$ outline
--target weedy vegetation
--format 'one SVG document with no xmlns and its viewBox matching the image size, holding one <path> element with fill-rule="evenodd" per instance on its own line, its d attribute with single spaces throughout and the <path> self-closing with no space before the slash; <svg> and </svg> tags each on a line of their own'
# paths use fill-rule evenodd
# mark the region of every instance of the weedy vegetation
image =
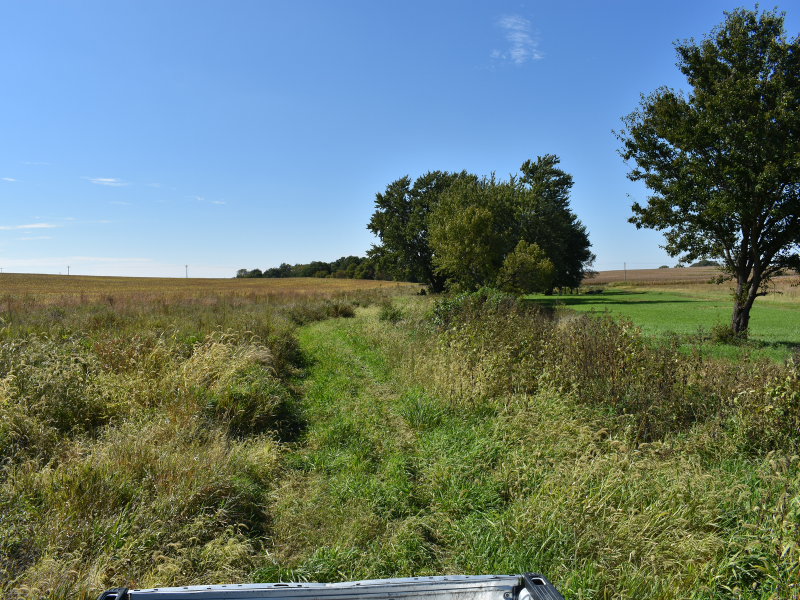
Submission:
<svg viewBox="0 0 800 600">
<path fill-rule="evenodd" d="M 444 298 L 392 287 L 387 290 L 333 290 L 265 297 L 205 294 L 194 297 L 142 296 L 80 302 L 14 298 L 0 311 L 0 590 L 9 598 L 89 598 L 106 587 L 290 580 L 319 581 L 431 574 L 545 572 L 569 598 L 797 598 L 800 578 L 800 372 L 797 356 L 781 362 L 754 356 L 733 360 L 711 356 L 703 343 L 690 348 L 676 335 L 647 336 L 628 319 L 608 314 L 582 314 L 562 306 L 547 307 L 487 291 Z"/>
<path fill-rule="evenodd" d="M 198 298 L 127 295 L 84 301 L 6 297 L 0 315 L 0 452 L 4 461 L 0 494 L 0 578 L 4 593 L 19 597 L 77 597 L 94 594 L 113 580 L 136 585 L 245 580 L 260 555 L 263 559 L 269 523 L 267 495 L 274 486 L 281 445 L 297 437 L 302 428 L 295 384 L 303 360 L 294 332 L 297 326 L 328 318 L 354 317 L 354 307 L 375 300 L 369 291 L 345 294 L 296 294 L 273 297 L 205 294 Z"/>
</svg>

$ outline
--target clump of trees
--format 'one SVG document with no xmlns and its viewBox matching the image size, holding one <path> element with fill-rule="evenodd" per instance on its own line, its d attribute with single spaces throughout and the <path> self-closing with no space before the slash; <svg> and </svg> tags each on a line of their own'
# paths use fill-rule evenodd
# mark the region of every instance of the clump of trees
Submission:
<svg viewBox="0 0 800 600">
<path fill-rule="evenodd" d="M 385 273 L 378 272 L 375 267 L 374 261 L 366 257 L 346 256 L 332 262 L 315 261 L 305 264 L 299 264 L 291 265 L 285 262 L 276 267 L 270 268 L 263 271 L 257 268 L 252 270 L 243 269 L 237 270 L 236 278 L 278 278 L 301 277 L 334 278 L 365 279 L 383 279 L 392 278 Z"/>
<path fill-rule="evenodd" d="M 663 87 L 643 98 L 638 109 L 622 119 L 626 127 L 617 135 L 622 143 L 621 157 L 636 164 L 627 177 L 644 183 L 652 192 L 644 206 L 634 202 L 630 221 L 637 226 L 664 231 L 667 252 L 685 263 L 701 258 L 719 259 L 725 280 L 735 280 L 734 303 L 730 329 L 736 333 L 747 331 L 753 300 L 766 294 L 769 280 L 785 270 L 800 268 L 800 40 L 786 38 L 783 12 L 737 9 L 700 42 L 692 40 L 676 43 L 678 66 L 691 88 L 687 94 Z"/>
<path fill-rule="evenodd" d="M 501 181 L 493 175 L 481 178 L 469 173 L 428 172 L 412 183 L 407 176 L 390 183 L 384 193 L 376 193 L 376 209 L 367 227 L 381 240 L 367 253 L 378 267 L 397 277 L 426 283 L 435 292 L 451 289 L 469 291 L 484 287 L 493 287 L 519 294 L 538 292 L 552 294 L 555 289 L 576 288 L 590 272 L 594 257 L 586 228 L 569 207 L 569 194 L 573 184 L 572 176 L 558 168 L 559 160 L 554 154 L 523 162 L 520 175 Z"/>
<path fill-rule="evenodd" d="M 718 267 L 721 265 L 716 261 L 706 259 L 701 260 L 689 265 L 691 267 Z"/>
<path fill-rule="evenodd" d="M 569 195 L 574 182 L 572 176 L 560 169 L 558 156 L 546 155 L 523 163 L 519 174 L 500 181 L 494 174 L 484 178 L 467 172 L 430 171 L 413 181 L 407 176 L 390 183 L 383 193 L 376 193 L 375 210 L 367 226 L 380 240 L 363 257 L 349 256 L 330 263 L 318 261 L 293 265 L 285 263 L 265 271 L 240 269 L 236 278 L 308 277 L 330 277 L 364 279 L 390 279 L 427 284 L 432 292 L 455 291 L 472 291 L 482 288 L 495 288 L 519 295 L 535 292 L 550 294 L 556 289 L 577 288 L 586 277 L 594 260 L 587 230 L 570 208 Z"/>
</svg>

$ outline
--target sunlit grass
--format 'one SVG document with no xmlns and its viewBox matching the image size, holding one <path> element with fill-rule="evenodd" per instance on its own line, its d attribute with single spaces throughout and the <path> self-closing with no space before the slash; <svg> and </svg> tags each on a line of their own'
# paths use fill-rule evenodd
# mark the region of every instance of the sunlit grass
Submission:
<svg viewBox="0 0 800 600">
<path fill-rule="evenodd" d="M 95 299 L 10 297 L 0 312 L 0 585 L 4 597 L 92 598 L 103 588 L 287 580 L 320 581 L 427 574 L 544 572 L 571 598 L 792 598 L 800 571 L 800 476 L 797 457 L 800 380 L 796 367 L 763 360 L 717 360 L 693 348 L 682 354 L 678 339 L 643 335 L 625 319 L 583 317 L 575 311 L 533 311 L 508 297 L 451 301 L 450 308 L 431 313 L 434 298 L 413 296 L 410 289 L 293 292 L 281 296 L 198 293 L 191 295 L 130 294 Z"/>
<path fill-rule="evenodd" d="M 631 420 L 610 418 L 602 402 L 593 408 L 541 378 L 537 392 L 509 392 L 537 380 L 515 383 L 499 356 L 514 335 L 503 337 L 514 319 L 488 332 L 484 322 L 446 339 L 425 324 L 425 308 L 416 301 L 403 304 L 404 322 L 379 321 L 377 307 L 362 312 L 360 320 L 321 323 L 303 331 L 300 339 L 311 360 L 306 382 L 304 443 L 286 456 L 286 483 L 275 496 L 274 564 L 258 572 L 263 579 L 287 578 L 327 581 L 361 578 L 458 573 L 512 573 L 536 569 L 549 575 L 569 598 L 767 598 L 784 591 L 791 596 L 799 565 L 793 549 L 800 523 L 789 498 L 800 492 L 796 458 L 781 451 L 762 455 L 743 451 L 736 434 L 709 420 L 641 444 Z"/>
<path fill-rule="evenodd" d="M 667 289 L 659 287 L 611 287 L 598 294 L 552 296 L 536 295 L 529 296 L 531 301 L 551 306 L 562 305 L 577 312 L 602 311 L 628 318 L 648 336 L 659 336 L 667 332 L 673 332 L 683 336 L 703 336 L 707 338 L 715 324 L 729 324 L 732 311 L 732 300 L 729 293 L 713 288 L 709 290 L 699 286 L 689 286 Z M 752 342 L 747 349 L 782 361 L 800 346 L 800 305 L 777 294 L 774 299 L 757 298 L 751 313 L 749 337 Z M 743 352 L 741 348 L 724 347 L 716 345 L 710 349 L 715 355 L 738 356 Z"/>
<path fill-rule="evenodd" d="M 123 302 L 16 302 L 0 307 L 0 586 L 3 597 L 95 598 L 102 589 L 121 585 L 137 587 L 244 581 L 268 560 L 265 547 L 269 538 L 269 493 L 277 487 L 282 444 L 294 439 L 301 428 L 297 390 L 291 382 L 302 365 L 295 333 L 297 325 L 333 317 L 353 317 L 353 306 L 371 302 L 369 292 L 350 291 L 345 294 L 319 293 L 276 298 L 203 295 L 202 299 L 129 297 Z"/>
</svg>

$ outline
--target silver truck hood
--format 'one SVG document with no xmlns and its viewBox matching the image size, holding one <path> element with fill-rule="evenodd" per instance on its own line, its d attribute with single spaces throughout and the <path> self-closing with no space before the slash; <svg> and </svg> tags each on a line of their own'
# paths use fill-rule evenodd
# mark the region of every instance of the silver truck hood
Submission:
<svg viewBox="0 0 800 600">
<path fill-rule="evenodd" d="M 544 576 L 536 573 L 528 573 L 521 575 L 438 576 L 369 580 L 334 583 L 271 583 L 212 585 L 141 589 L 115 588 L 102 593 L 98 600 L 285 600 L 420 600 L 424 599 L 441 600 L 563 600 L 562 596 Z"/>
</svg>

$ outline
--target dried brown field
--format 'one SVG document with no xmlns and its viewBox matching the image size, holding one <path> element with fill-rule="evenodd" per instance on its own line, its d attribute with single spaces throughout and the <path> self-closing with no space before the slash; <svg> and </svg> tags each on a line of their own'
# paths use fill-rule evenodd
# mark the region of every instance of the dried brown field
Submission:
<svg viewBox="0 0 800 600">
<path fill-rule="evenodd" d="M 418 289 L 420 285 L 401 282 L 324 278 L 241 279 L 161 278 L 73 276 L 5 273 L 0 276 L 0 307 L 10 310 L 44 304 L 66 306 L 106 302 L 113 306 L 185 302 L 215 305 L 222 297 L 233 302 L 287 301 L 315 296 L 328 297 L 368 290 Z"/>
<path fill-rule="evenodd" d="M 677 292 L 709 298 L 729 297 L 733 291 L 733 284 L 729 281 L 719 285 L 710 281 L 721 273 L 717 267 L 689 267 L 684 268 L 628 270 L 626 274 L 623 270 L 599 272 L 595 277 L 584 281 L 584 285 L 588 287 L 601 286 L 646 288 L 656 288 L 660 291 Z M 788 275 L 775 278 L 769 285 L 770 294 L 758 300 L 759 303 L 800 303 L 800 278 L 796 275 Z"/>
<path fill-rule="evenodd" d="M 715 267 L 690 267 L 686 268 L 652 269 L 622 270 L 602 271 L 586 282 L 591 285 L 597 285 L 622 282 L 633 283 L 661 284 L 686 283 L 703 283 L 719 274 L 719 269 Z"/>
</svg>

